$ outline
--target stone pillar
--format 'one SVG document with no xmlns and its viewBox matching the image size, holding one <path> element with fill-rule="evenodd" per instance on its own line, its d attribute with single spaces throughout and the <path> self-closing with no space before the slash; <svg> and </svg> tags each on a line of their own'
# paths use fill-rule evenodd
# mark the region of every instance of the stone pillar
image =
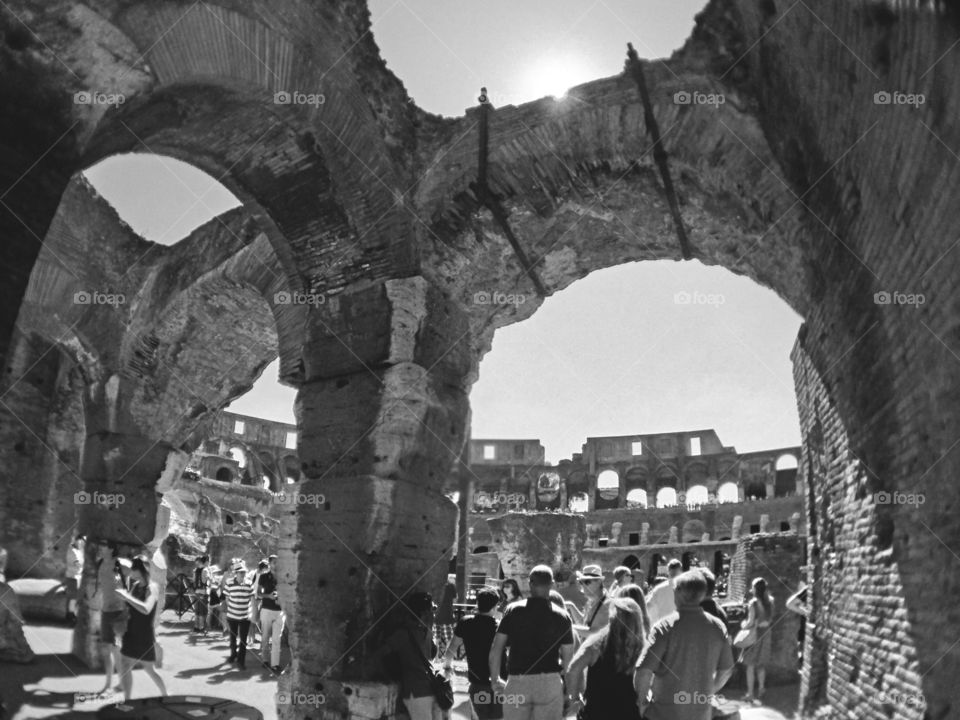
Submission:
<svg viewBox="0 0 960 720">
<path fill-rule="evenodd" d="M 620 544 L 620 537 L 622 530 L 623 522 L 613 522 L 611 528 L 611 533 L 610 537 L 609 544 L 615 546 Z"/>
<path fill-rule="evenodd" d="M 669 528 L 669 540 L 668 540 L 670 544 L 677 544 L 679 541 L 678 532 L 678 528 L 675 524 Z"/>
<path fill-rule="evenodd" d="M 645 545 L 649 544 L 649 534 L 650 524 L 647 522 L 643 522 L 641 526 L 640 545 Z"/>
<path fill-rule="evenodd" d="M 733 517 L 731 540 L 739 540 L 741 532 L 743 521 L 743 516 L 738 515 Z"/>
<path fill-rule="evenodd" d="M 351 288 L 324 304 L 312 307 L 303 350 L 304 383 L 299 390 L 295 408 L 301 437 L 299 454 L 306 479 L 298 489 L 303 502 L 291 507 L 280 544 L 280 601 L 292 611 L 291 640 L 292 666 L 280 679 L 279 691 L 289 696 L 323 696 L 323 705 L 279 704 L 280 718 L 392 717 L 395 688 L 378 683 L 365 659 L 381 645 L 404 594 L 421 589 L 437 596 L 445 584 L 457 513 L 455 504 L 441 492 L 463 446 L 468 416 L 468 380 L 473 368 L 466 314 L 420 276 Z"/>
<path fill-rule="evenodd" d="M 594 511 L 596 508 L 597 480 L 597 475 L 592 469 L 588 475 L 588 511 Z"/>
<path fill-rule="evenodd" d="M 581 565 L 584 542 L 586 535 L 586 521 L 582 515 L 565 513 L 544 512 L 540 513 L 508 513 L 501 517 L 487 519 L 497 554 L 506 576 L 517 580 L 524 592 L 528 590 L 528 574 L 536 564 L 546 564 L 552 568 L 558 585 L 565 584 Z"/>
<path fill-rule="evenodd" d="M 618 489 L 618 502 L 617 506 L 624 509 L 627 505 L 627 484 L 626 471 L 621 467 L 617 468 L 619 482 Z"/>
<path fill-rule="evenodd" d="M 765 483 L 766 494 L 766 498 L 771 499 L 775 497 L 775 482 L 769 481 Z"/>
<path fill-rule="evenodd" d="M 769 532 L 769 528 L 770 518 L 769 514 L 761 514 L 760 519 L 760 532 L 765 533 Z"/>
</svg>

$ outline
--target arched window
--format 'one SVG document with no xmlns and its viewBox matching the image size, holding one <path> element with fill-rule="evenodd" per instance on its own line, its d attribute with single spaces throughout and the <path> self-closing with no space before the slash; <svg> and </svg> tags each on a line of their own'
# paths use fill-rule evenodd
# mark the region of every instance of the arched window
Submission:
<svg viewBox="0 0 960 720">
<path fill-rule="evenodd" d="M 641 488 L 635 488 L 628 492 L 626 497 L 627 505 L 628 507 L 647 508 L 648 504 L 647 491 Z"/>
<path fill-rule="evenodd" d="M 675 489 L 671 487 L 665 487 L 660 489 L 657 493 L 656 499 L 657 507 L 671 507 L 677 505 L 677 494 Z"/>
<path fill-rule="evenodd" d="M 692 505 L 696 506 L 708 504 L 709 494 L 706 485 L 695 485 L 690 487 L 684 495 L 684 503 L 689 506 Z"/>
<path fill-rule="evenodd" d="M 775 468 L 777 471 L 789 469 L 798 469 L 798 460 L 796 456 L 791 453 L 787 453 L 778 457 L 775 464 Z"/>
<path fill-rule="evenodd" d="M 614 491 L 619 492 L 619 475 L 615 470 L 607 469 L 599 473 L 597 480 L 597 489 L 602 493 L 605 491 Z"/>
<path fill-rule="evenodd" d="M 734 503 L 739 502 L 739 491 L 736 483 L 727 481 L 718 487 L 718 503 Z"/>
<path fill-rule="evenodd" d="M 234 475 L 232 470 L 228 467 L 223 466 L 219 468 L 216 473 L 215 479 L 221 482 L 230 483 L 234 481 Z"/>
</svg>

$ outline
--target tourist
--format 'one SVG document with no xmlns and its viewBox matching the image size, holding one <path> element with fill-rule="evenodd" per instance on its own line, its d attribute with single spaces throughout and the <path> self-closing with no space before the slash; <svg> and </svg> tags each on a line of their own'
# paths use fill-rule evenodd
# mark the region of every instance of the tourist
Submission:
<svg viewBox="0 0 960 720">
<path fill-rule="evenodd" d="M 149 560 L 146 555 L 139 555 L 131 561 L 128 591 L 117 587 L 114 592 L 123 599 L 132 610 L 129 615 L 121 646 L 121 682 L 125 701 L 130 701 L 132 693 L 132 671 L 138 664 L 142 666 L 160 690 L 161 695 L 167 695 L 166 687 L 155 666 L 158 659 L 154 630 L 154 617 L 160 592 L 158 584 L 150 581 Z"/>
<path fill-rule="evenodd" d="M 697 568 L 703 575 L 707 585 L 706 597 L 701 604 L 705 611 L 721 620 L 726 627 L 727 621 L 727 617 L 725 612 L 718 604 L 714 596 L 716 585 L 716 577 L 711 571 L 705 568 Z"/>
<path fill-rule="evenodd" d="M 636 683 L 641 715 L 650 720 L 711 720 L 713 697 L 727 682 L 734 668 L 733 655 L 726 628 L 717 618 L 704 612 L 700 604 L 706 595 L 706 581 L 700 571 L 690 571 L 675 577 L 673 587 L 677 611 L 655 624 L 650 634 L 650 642 L 644 649 L 639 662 Z M 652 688 L 652 698 L 647 697 Z"/>
<path fill-rule="evenodd" d="M 529 574 L 530 596 L 509 605 L 498 627 L 489 656 L 490 675 L 495 690 L 499 691 L 505 688 L 499 676 L 503 650 L 509 646 L 509 678 L 506 684 L 503 712 L 505 720 L 556 720 L 562 716 L 564 705 L 562 670 L 568 667 L 572 656 L 574 640 L 570 616 L 550 602 L 549 595 L 554 582 L 552 570 L 547 565 L 536 565 Z"/>
<path fill-rule="evenodd" d="M 455 582 L 455 575 L 448 575 L 443 591 L 435 619 L 434 631 L 435 635 L 434 639 L 438 649 L 438 655 L 445 654 L 447 647 L 452 640 L 456 621 L 454 614 L 454 604 L 457 599 L 457 592 Z"/>
<path fill-rule="evenodd" d="M 667 566 L 669 578 L 666 582 L 662 582 L 651 590 L 647 598 L 647 608 L 651 623 L 655 625 L 661 620 L 676 611 L 674 583 L 676 578 L 682 573 L 682 565 L 679 560 L 671 559 Z"/>
<path fill-rule="evenodd" d="M 634 577 L 632 570 L 625 566 L 617 566 L 613 573 L 613 582 L 610 587 L 609 592 L 611 596 L 615 594 L 618 589 L 624 587 L 633 583 Z"/>
<path fill-rule="evenodd" d="M 787 600 L 784 606 L 789 610 L 801 616 L 797 636 L 797 652 L 798 666 L 802 667 L 803 657 L 803 648 L 805 640 L 805 631 L 807 619 L 810 617 L 810 609 L 808 597 L 808 588 L 805 583 L 801 583 L 800 587 L 797 592 L 790 596 Z"/>
<path fill-rule="evenodd" d="M 642 634 L 645 639 L 648 635 L 652 627 L 647 610 L 644 596 L 641 586 L 634 584 L 629 584 L 619 589 L 614 597 L 631 599 L 638 604 L 640 610 L 642 623 Z"/>
<path fill-rule="evenodd" d="M 209 566 L 209 556 L 204 554 L 197 558 L 194 570 L 194 598 L 193 602 L 194 620 L 193 632 L 199 632 L 205 635 L 207 631 L 209 607 L 209 590 L 211 582 L 211 572 Z"/>
<path fill-rule="evenodd" d="M 259 587 L 259 580 L 261 576 L 269 571 L 269 561 L 266 559 L 261 559 L 258 563 L 256 569 L 248 579 L 251 585 L 254 589 L 254 595 L 251 601 L 251 628 L 249 641 L 251 645 L 255 644 L 258 633 L 261 639 L 261 648 L 263 643 L 263 634 L 260 619 L 261 599 L 257 591 Z"/>
<path fill-rule="evenodd" d="M 226 615 L 229 628 L 230 642 L 230 655 L 227 662 L 236 662 L 239 669 L 244 670 L 248 634 L 250 629 L 252 604 L 254 589 L 252 583 L 248 581 L 246 566 L 242 559 L 237 559 L 231 567 L 232 577 L 223 584 L 223 601 L 226 605 Z"/>
<path fill-rule="evenodd" d="M 743 650 L 741 661 L 746 668 L 747 693 L 743 700 L 750 702 L 761 699 L 765 691 L 766 665 L 770 663 L 771 651 L 771 634 L 769 630 L 772 621 L 773 609 L 773 599 L 768 592 L 766 581 L 758 576 L 751 584 L 753 595 L 748 604 L 748 616 L 742 627 L 746 629 L 755 628 L 757 637 L 756 642 Z M 754 695 L 755 684 L 757 691 Z"/>
<path fill-rule="evenodd" d="M 415 592 L 404 601 L 404 612 L 399 626 L 386 640 L 381 649 L 374 654 L 374 659 L 392 651 L 398 662 L 400 689 L 400 694 L 411 720 L 446 720 L 450 715 L 441 709 L 434 695 L 431 681 L 432 631 L 435 607 L 430 594 L 425 592 Z"/>
<path fill-rule="evenodd" d="M 644 645 L 643 617 L 640 605 L 631 598 L 619 597 L 610 601 L 610 618 L 607 626 L 587 639 L 576 653 L 567 672 L 568 684 L 567 690 L 572 699 L 571 711 L 582 706 L 577 715 L 578 720 L 640 720 L 634 678 L 636 665 Z M 586 691 L 581 698 L 582 676 L 586 668 Z"/>
<path fill-rule="evenodd" d="M 64 584 L 67 601 L 67 620 L 72 623 L 76 621 L 78 591 L 84 564 L 84 554 L 85 536 L 77 535 L 73 540 L 68 548 Z"/>
<path fill-rule="evenodd" d="M 603 585 L 603 574 L 599 565 L 587 565 L 582 572 L 577 571 L 577 578 L 587 598 L 587 602 L 582 612 L 582 624 L 576 627 L 582 639 L 605 628 L 609 620 L 609 605 L 610 599 Z"/>
<path fill-rule="evenodd" d="M 226 574 L 217 565 L 210 565 L 209 570 L 210 580 L 209 591 L 208 608 L 207 627 L 211 630 L 218 629 L 222 631 L 226 629 L 226 623 L 223 617 L 222 594 L 222 588 Z"/>
<path fill-rule="evenodd" d="M 517 581 L 511 578 L 502 581 L 500 587 L 500 593 L 501 601 L 498 607 L 498 611 L 502 614 L 508 605 L 524 598 Z"/>
<path fill-rule="evenodd" d="M 285 622 L 285 616 L 279 603 L 278 596 L 278 584 L 276 576 L 277 556 L 272 554 L 268 559 L 268 569 L 258 577 L 257 595 L 261 602 L 260 617 L 260 622 L 262 634 L 260 656 L 263 663 L 268 664 L 267 648 L 270 645 L 269 668 L 278 674 L 282 669 L 280 663 L 281 640 Z"/>
<path fill-rule="evenodd" d="M 100 607 L 100 649 L 105 671 L 105 685 L 97 694 L 106 694 L 111 688 L 115 669 L 119 680 L 121 679 L 121 644 L 128 621 L 127 603 L 115 590 L 124 588 L 116 547 L 104 539 L 99 539 L 97 546 L 97 559 L 96 582 L 94 592 L 94 602 Z M 113 689 L 119 691 L 123 690 L 121 683 Z"/>
<path fill-rule="evenodd" d="M 498 593 L 494 589 L 485 588 L 478 591 L 476 596 L 477 612 L 462 618 L 456 625 L 453 632 L 453 638 L 446 650 L 444 668 L 448 673 L 452 672 L 452 662 L 461 646 L 465 648 L 468 669 L 469 695 L 474 714 L 480 720 L 497 720 L 503 717 L 502 708 L 502 696 L 494 691 L 490 675 L 489 654 L 497 629 L 496 612 L 499 599 Z"/>
</svg>

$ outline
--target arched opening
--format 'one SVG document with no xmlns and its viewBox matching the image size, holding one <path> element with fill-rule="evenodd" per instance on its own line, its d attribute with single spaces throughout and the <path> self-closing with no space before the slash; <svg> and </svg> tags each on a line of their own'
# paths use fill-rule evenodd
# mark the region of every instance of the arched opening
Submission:
<svg viewBox="0 0 960 720">
<path fill-rule="evenodd" d="M 656 505 L 658 508 L 669 507 L 673 507 L 677 505 L 677 493 L 675 489 L 671 487 L 664 487 L 657 491 L 656 501 Z"/>
<path fill-rule="evenodd" d="M 230 468 L 226 467 L 222 467 L 216 471 L 216 480 L 226 483 L 233 483 L 235 476 L 233 472 Z"/>
<path fill-rule="evenodd" d="M 767 498 L 767 489 L 765 484 L 761 481 L 752 481 L 747 484 L 744 491 L 745 497 L 748 500 L 759 500 Z"/>
<path fill-rule="evenodd" d="M 639 568 L 641 564 L 640 559 L 635 555 L 632 554 L 625 557 L 621 562 L 622 565 L 632 570 Z"/>
<path fill-rule="evenodd" d="M 688 488 L 684 496 L 684 504 L 688 506 L 699 506 L 707 504 L 709 500 L 709 494 L 706 485 L 695 485 Z"/>
<path fill-rule="evenodd" d="M 599 509 L 616 507 L 619 499 L 620 483 L 620 477 L 618 471 L 611 469 L 605 469 L 600 472 L 597 477 L 597 490 L 596 507 Z"/>
<path fill-rule="evenodd" d="M 739 490 L 737 484 L 734 482 L 728 481 L 719 486 L 717 494 L 718 503 L 735 503 L 739 502 Z"/>
<path fill-rule="evenodd" d="M 646 508 L 648 505 L 647 494 L 646 490 L 639 488 L 634 488 L 628 492 L 626 498 L 628 507 L 641 508 Z"/>
<path fill-rule="evenodd" d="M 775 465 L 775 497 L 784 497 L 796 494 L 797 485 L 798 465 L 798 458 L 793 453 L 785 453 L 777 458 Z"/>
</svg>

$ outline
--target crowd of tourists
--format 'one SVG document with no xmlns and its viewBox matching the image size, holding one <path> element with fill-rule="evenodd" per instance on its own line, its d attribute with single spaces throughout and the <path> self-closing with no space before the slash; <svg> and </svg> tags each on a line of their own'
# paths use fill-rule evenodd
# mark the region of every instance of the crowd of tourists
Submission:
<svg viewBox="0 0 960 720">
<path fill-rule="evenodd" d="M 668 575 L 651 587 L 636 584 L 632 569 L 616 567 L 609 584 L 600 566 L 589 565 L 576 575 L 586 601 L 582 608 L 555 590 L 552 569 L 542 565 L 531 569 L 526 596 L 515 579 L 504 580 L 499 590 L 488 588 L 477 591 L 475 611 L 453 624 L 451 642 L 444 644 L 445 632 L 436 631 L 441 616 L 429 593 L 417 592 L 405 598 L 403 620 L 372 655 L 386 676 L 399 681 L 402 700 L 412 720 L 446 720 L 452 701 L 450 686 L 435 670 L 429 658 L 442 659 L 447 676 L 461 650 L 466 656 L 472 719 L 553 720 L 575 716 L 580 720 L 707 720 L 722 713 L 717 696 L 735 670 L 735 652 L 746 668 L 747 692 L 743 700 L 757 704 L 765 691 L 765 666 L 769 661 L 773 602 L 763 578 L 755 578 L 741 631 L 732 639 L 728 633 L 725 614 L 714 598 L 716 580 L 712 572 L 700 567 L 684 572 L 678 559 L 668 563 Z"/>
<path fill-rule="evenodd" d="M 102 539 L 97 545 L 95 574 L 96 580 L 89 599 L 91 607 L 100 611 L 100 645 L 105 671 L 105 684 L 98 694 L 122 691 L 125 700 L 131 699 L 133 688 L 133 670 L 140 666 L 155 684 L 161 695 L 167 695 L 166 686 L 158 669 L 163 667 L 163 650 L 155 635 L 157 613 L 163 609 L 164 596 L 162 586 L 151 578 L 151 570 L 159 560 L 142 553 L 132 558 L 121 557 L 117 546 Z M 280 653 L 285 616 L 279 602 L 276 573 L 278 556 L 273 555 L 260 561 L 256 569 L 249 571 L 244 561 L 238 558 L 231 559 L 224 572 L 210 565 L 208 555 L 197 557 L 190 599 L 194 613 L 194 625 L 192 632 L 205 635 L 213 629 L 229 635 L 229 656 L 226 661 L 246 670 L 248 636 L 253 643 L 260 634 L 260 663 L 275 673 L 281 672 Z M 114 671 L 118 676 L 120 685 L 113 687 Z M 82 545 L 75 542 L 72 547 L 82 549 Z"/>
</svg>

